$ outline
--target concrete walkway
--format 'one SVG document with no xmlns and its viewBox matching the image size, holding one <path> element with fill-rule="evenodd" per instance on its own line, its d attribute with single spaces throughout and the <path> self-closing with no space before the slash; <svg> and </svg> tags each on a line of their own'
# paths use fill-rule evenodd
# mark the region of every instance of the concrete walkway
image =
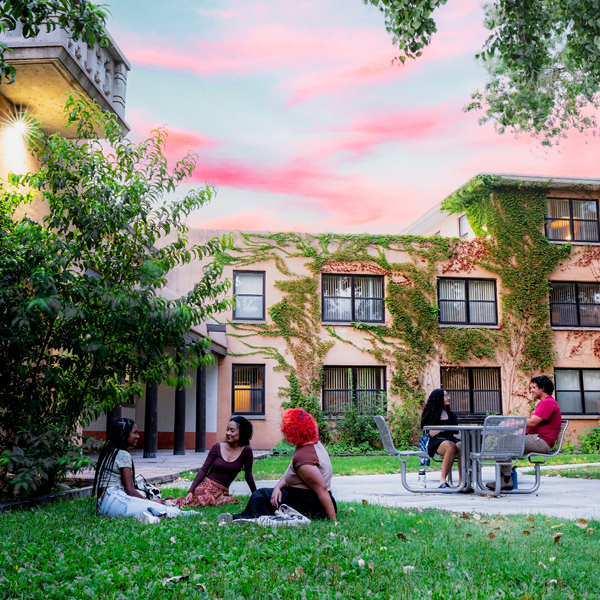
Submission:
<svg viewBox="0 0 600 600">
<path fill-rule="evenodd" d="M 353 476 L 334 477 L 331 490 L 338 501 L 361 502 L 365 500 L 372 504 L 409 508 L 432 508 L 460 512 L 476 511 L 482 514 L 500 515 L 519 514 L 539 514 L 568 519 L 584 518 L 590 520 L 600 520 L 600 480 L 573 479 L 550 477 L 542 477 L 540 489 L 535 494 L 517 495 L 502 495 L 498 497 L 486 497 L 475 494 L 417 494 L 406 491 L 402 486 L 400 474 L 383 475 Z M 231 487 L 231 492 L 236 495 L 245 495 L 249 493 L 248 486 L 243 482 L 234 482 Z M 529 467 L 520 469 L 518 484 L 528 488 L 534 481 L 534 477 L 521 474 Z M 484 468 L 483 475 L 485 482 L 494 478 L 494 468 Z M 408 473 L 406 479 L 412 487 L 417 487 L 417 473 Z M 432 483 L 439 480 L 439 473 L 428 472 L 428 480 Z M 263 481 L 256 483 L 260 487 L 273 487 L 277 481 Z M 569 466 L 552 466 L 556 469 L 563 469 Z M 578 467 L 586 465 L 568 465 L 573 467 Z"/>
<path fill-rule="evenodd" d="M 149 483 L 163 483 L 170 482 L 177 478 L 185 471 L 197 472 L 208 456 L 208 451 L 196 453 L 192 450 L 187 450 L 185 455 L 174 455 L 172 450 L 157 450 L 157 458 L 143 459 L 143 449 L 130 450 L 134 462 L 136 475 L 141 473 Z M 73 478 L 79 481 L 91 485 L 94 477 L 94 471 L 84 471 Z M 254 460 L 265 458 L 269 455 L 269 451 L 254 451 Z M 90 455 L 94 461 L 98 461 L 98 454 Z"/>
</svg>

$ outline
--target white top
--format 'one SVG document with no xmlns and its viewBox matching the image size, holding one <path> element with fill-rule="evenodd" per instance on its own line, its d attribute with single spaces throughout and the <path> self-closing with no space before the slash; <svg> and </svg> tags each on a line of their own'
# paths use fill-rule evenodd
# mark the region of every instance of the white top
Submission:
<svg viewBox="0 0 600 600">
<path fill-rule="evenodd" d="M 110 487 L 124 490 L 122 475 L 120 469 L 123 468 L 132 468 L 133 464 L 131 456 L 126 450 L 119 450 L 116 456 L 112 469 L 104 471 L 99 487 Z"/>
</svg>

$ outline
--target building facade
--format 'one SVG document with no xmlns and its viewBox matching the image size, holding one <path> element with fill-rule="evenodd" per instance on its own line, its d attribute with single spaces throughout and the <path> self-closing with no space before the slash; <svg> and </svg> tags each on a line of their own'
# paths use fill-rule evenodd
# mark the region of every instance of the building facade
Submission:
<svg viewBox="0 0 600 600">
<path fill-rule="evenodd" d="M 600 407 L 600 180 L 551 179 L 500 175 L 487 193 L 491 199 L 505 191 L 521 209 L 514 221 L 524 227 L 522 247 L 515 240 L 506 265 L 493 263 L 502 245 L 491 236 L 478 238 L 464 212 L 447 213 L 439 205 L 398 236 L 273 233 L 235 233 L 235 249 L 222 258 L 226 276 L 232 279 L 236 305 L 219 319 L 227 328 L 228 352 L 220 361 L 215 430 L 223 432 L 231 414 L 242 414 L 255 423 L 254 447 L 268 449 L 280 441 L 281 404 L 295 394 L 317 398 L 326 416 L 337 419 L 351 404 L 360 410 L 373 403 L 390 407 L 404 404 L 418 418 L 421 398 L 440 385 L 450 391 L 452 407 L 463 422 L 481 422 L 487 414 L 528 414 L 530 407 L 527 386 L 529 376 L 543 372 L 554 376 L 557 399 L 570 425 L 570 439 L 598 422 Z M 186 292 L 204 266 L 198 262 L 174 271 L 168 284 L 178 294 Z M 192 230 L 189 237 L 195 244 L 225 233 L 220 231 Z M 535 258 L 542 247 L 548 259 Z M 531 304 L 541 288 L 544 296 Z"/>
</svg>

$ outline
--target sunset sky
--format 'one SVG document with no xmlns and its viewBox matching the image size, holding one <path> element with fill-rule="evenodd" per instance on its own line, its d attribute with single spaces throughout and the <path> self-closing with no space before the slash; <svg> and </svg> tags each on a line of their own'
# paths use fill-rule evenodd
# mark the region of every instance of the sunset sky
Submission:
<svg viewBox="0 0 600 600">
<path fill-rule="evenodd" d="M 534 139 L 496 135 L 492 125 L 478 126 L 476 114 L 461 111 L 473 92 L 485 84 L 485 71 L 473 59 L 486 37 L 479 0 L 451 0 L 435 14 L 439 31 L 422 57 L 403 66 L 391 62 L 396 53 L 380 12 L 359 0 L 171 0 L 111 0 L 108 28 L 133 65 L 128 81 L 127 116 L 134 140 L 147 136 L 157 125 L 169 126 L 168 156 L 176 159 L 192 149 L 199 157 L 193 185 L 211 183 L 220 189 L 214 202 L 189 218 L 191 226 L 232 229 L 396 233 L 478 172 L 493 172 L 592 177 L 600 176 L 598 139 L 574 134 L 557 149 L 543 150 Z"/>
</svg>

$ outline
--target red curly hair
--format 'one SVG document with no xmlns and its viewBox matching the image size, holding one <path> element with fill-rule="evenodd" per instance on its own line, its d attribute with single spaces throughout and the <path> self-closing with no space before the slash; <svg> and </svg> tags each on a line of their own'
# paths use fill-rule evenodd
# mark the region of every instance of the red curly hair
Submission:
<svg viewBox="0 0 600 600">
<path fill-rule="evenodd" d="M 281 431 L 288 442 L 296 446 L 317 442 L 319 438 L 318 426 L 312 415 L 300 408 L 294 408 L 284 411 L 282 416 Z"/>
</svg>

